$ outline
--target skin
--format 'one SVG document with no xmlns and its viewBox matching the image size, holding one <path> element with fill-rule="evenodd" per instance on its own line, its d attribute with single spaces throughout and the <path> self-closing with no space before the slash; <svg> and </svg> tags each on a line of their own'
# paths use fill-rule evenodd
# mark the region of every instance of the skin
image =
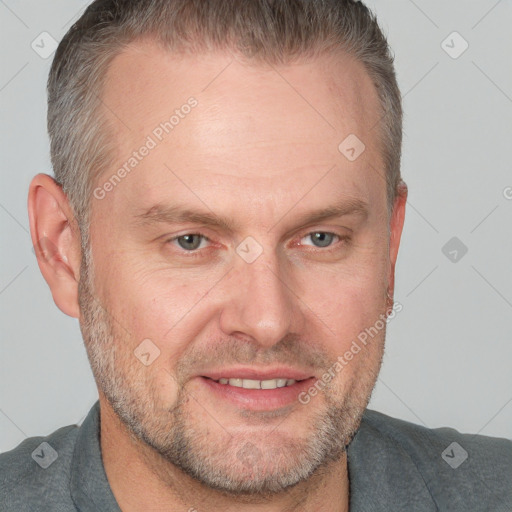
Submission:
<svg viewBox="0 0 512 512">
<path fill-rule="evenodd" d="M 91 200 L 90 246 L 93 268 L 83 266 L 79 234 L 67 197 L 49 175 L 35 176 L 29 192 L 30 225 L 39 265 L 60 310 L 79 319 L 99 391 L 101 418 L 101 447 L 107 478 L 122 510 L 347 511 L 349 502 L 349 481 L 346 455 L 343 449 L 357 429 L 379 371 L 384 347 L 384 328 L 306 406 L 295 399 L 280 408 L 252 398 L 236 403 L 210 388 L 202 376 L 235 367 L 257 371 L 284 366 L 302 371 L 314 384 L 359 335 L 391 306 L 395 265 L 404 219 L 407 190 L 402 186 L 388 216 L 383 164 L 375 126 L 381 114 L 376 92 L 363 67 L 345 55 L 327 56 L 282 66 L 250 65 L 226 52 L 178 57 L 147 41 L 137 41 L 115 58 L 109 69 L 103 98 L 117 144 L 116 166 L 103 173 L 94 185 L 101 187 L 155 129 L 193 95 L 199 104 L 124 178 L 102 199 Z M 337 411 L 339 434 L 338 451 L 305 477 L 283 489 L 264 492 L 224 492 L 186 473 L 167 452 L 181 422 L 192 452 L 233 483 L 272 480 L 307 466 L 303 454 L 326 435 L 319 432 L 330 411 Z M 175 205 L 228 218 L 232 229 L 189 221 L 173 222 L 164 215 L 154 215 Z M 353 163 L 340 153 L 337 146 L 352 133 L 367 147 Z M 350 213 L 306 223 L 304 215 L 341 203 Z M 263 252 L 249 264 L 235 250 L 250 235 Z M 146 367 L 133 352 L 147 338 L 160 354 Z M 195 233 L 205 236 L 193 257 L 173 237 Z M 330 245 L 317 247 L 312 233 L 334 233 Z"/>
</svg>

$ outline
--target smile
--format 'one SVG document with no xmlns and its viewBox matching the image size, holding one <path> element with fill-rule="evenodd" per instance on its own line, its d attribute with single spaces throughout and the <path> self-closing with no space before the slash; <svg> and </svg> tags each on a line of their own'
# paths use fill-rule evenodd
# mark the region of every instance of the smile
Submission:
<svg viewBox="0 0 512 512">
<path fill-rule="evenodd" d="M 273 389 L 286 387 L 295 384 L 297 381 L 293 379 L 280 378 L 265 380 L 243 379 L 237 378 L 221 378 L 215 381 L 220 384 L 227 385 L 240 388 L 249 389 Z"/>
</svg>

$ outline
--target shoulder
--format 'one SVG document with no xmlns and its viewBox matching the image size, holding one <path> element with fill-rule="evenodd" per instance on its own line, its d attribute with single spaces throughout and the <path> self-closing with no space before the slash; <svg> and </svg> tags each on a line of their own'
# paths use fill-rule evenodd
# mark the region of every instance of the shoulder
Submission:
<svg viewBox="0 0 512 512">
<path fill-rule="evenodd" d="M 500 510 L 500 506 L 507 505 L 507 510 L 512 510 L 512 440 L 462 433 L 452 428 L 444 427 L 431 429 L 368 409 L 364 415 L 360 430 L 365 441 L 366 448 L 380 454 L 385 460 L 387 454 L 404 460 L 422 480 L 434 502 L 443 509 L 462 510 L 464 506 L 479 507 L 478 510 Z M 388 468 L 393 466 L 392 460 L 387 460 Z"/>
<path fill-rule="evenodd" d="M 68 483 L 73 452 L 79 427 L 75 425 L 70 425 L 61 428 L 49 435 L 44 437 L 40 436 L 28 438 L 11 451 L 0 454 L 0 501 L 5 512 L 20 512 L 38 510 L 43 502 L 46 509 L 54 511 L 75 510 L 70 496 Z"/>
<path fill-rule="evenodd" d="M 460 467 L 473 459 L 479 463 L 482 469 L 486 467 L 493 467 L 493 472 L 499 467 L 510 470 L 506 475 L 511 483 L 512 455 L 512 441 L 504 438 L 491 437 L 480 435 L 462 433 L 453 428 L 445 427 L 431 429 L 414 423 L 391 417 L 377 411 L 367 410 L 362 421 L 389 442 L 399 445 L 418 461 L 425 460 L 443 467 L 447 465 L 453 469 Z"/>
</svg>

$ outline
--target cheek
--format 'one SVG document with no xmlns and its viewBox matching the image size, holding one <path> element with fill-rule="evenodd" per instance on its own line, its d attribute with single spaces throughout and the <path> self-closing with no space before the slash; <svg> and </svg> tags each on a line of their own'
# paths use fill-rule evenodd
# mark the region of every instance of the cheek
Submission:
<svg viewBox="0 0 512 512">
<path fill-rule="evenodd" d="M 149 378 L 153 406 L 157 409 L 164 411 L 168 411 L 175 407 L 178 400 L 179 393 L 181 388 L 169 370 L 163 365 L 162 366 L 162 361 L 155 361 L 154 366 L 151 371 Z M 145 400 L 149 398 L 147 396 Z"/>
<path fill-rule="evenodd" d="M 386 278 L 381 264 L 372 266 L 363 266 L 328 274 L 327 278 L 319 272 L 317 276 L 310 273 L 307 284 L 303 284 L 301 298 L 308 305 L 315 315 L 324 322 L 337 339 L 346 342 L 348 337 L 356 337 L 360 331 L 373 324 L 385 309 L 386 303 Z"/>
<path fill-rule="evenodd" d="M 332 381 L 332 392 L 338 396 L 352 396 L 354 400 L 364 401 L 373 388 L 380 368 L 384 349 L 385 329 L 385 322 L 379 319 L 377 327 L 383 327 L 375 329 L 376 321 L 368 323 L 364 321 L 347 329 L 346 336 L 340 338 L 333 350 L 333 364 L 330 371 L 336 375 Z"/>
<path fill-rule="evenodd" d="M 154 361 L 157 366 L 161 364 L 168 368 L 172 368 L 209 318 L 208 292 L 212 285 L 209 279 L 187 279 L 183 277 L 176 279 L 175 275 L 170 276 L 167 270 L 148 271 L 127 265 L 126 270 L 118 269 L 115 280 L 110 282 L 108 289 L 108 300 L 116 320 L 124 330 L 130 340 L 131 350 L 135 350 L 141 343 L 145 343 L 158 354 L 158 358 Z M 165 380 L 165 374 L 158 381 Z M 198 312 L 202 313 L 198 322 Z"/>
</svg>

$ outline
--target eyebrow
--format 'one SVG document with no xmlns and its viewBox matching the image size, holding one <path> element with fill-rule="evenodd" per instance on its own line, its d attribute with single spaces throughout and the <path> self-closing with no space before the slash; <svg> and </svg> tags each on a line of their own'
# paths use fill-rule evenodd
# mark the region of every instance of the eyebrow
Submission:
<svg viewBox="0 0 512 512">
<path fill-rule="evenodd" d="M 136 221 L 145 224 L 162 223 L 169 224 L 173 224 L 189 222 L 196 224 L 202 224 L 221 228 L 227 231 L 233 231 L 236 226 L 231 220 L 220 216 L 211 211 L 201 211 L 193 210 L 179 206 L 170 206 L 158 204 L 135 216 Z"/>
<path fill-rule="evenodd" d="M 232 232 L 236 230 L 238 224 L 231 219 L 221 216 L 211 211 L 199 211 L 176 205 L 168 205 L 158 204 L 151 207 L 142 213 L 135 215 L 136 222 L 144 225 L 161 223 L 166 224 L 190 223 L 197 224 L 219 228 L 228 232 Z M 351 198 L 341 203 L 312 211 L 304 212 L 294 219 L 294 225 L 303 226 L 334 218 L 337 218 L 350 215 L 356 215 L 365 219 L 368 215 L 368 207 L 367 203 L 359 199 Z M 293 209 L 293 207 L 278 220 L 269 230 L 270 231 L 287 217 Z"/>
<path fill-rule="evenodd" d="M 294 219 L 294 225 L 303 226 L 334 218 L 338 218 L 351 215 L 359 216 L 366 220 L 368 213 L 368 204 L 360 199 L 352 198 L 344 201 L 344 202 L 319 209 L 302 213 Z M 293 209 L 292 207 L 281 219 L 275 223 L 269 231 L 270 231 L 286 217 Z"/>
</svg>

